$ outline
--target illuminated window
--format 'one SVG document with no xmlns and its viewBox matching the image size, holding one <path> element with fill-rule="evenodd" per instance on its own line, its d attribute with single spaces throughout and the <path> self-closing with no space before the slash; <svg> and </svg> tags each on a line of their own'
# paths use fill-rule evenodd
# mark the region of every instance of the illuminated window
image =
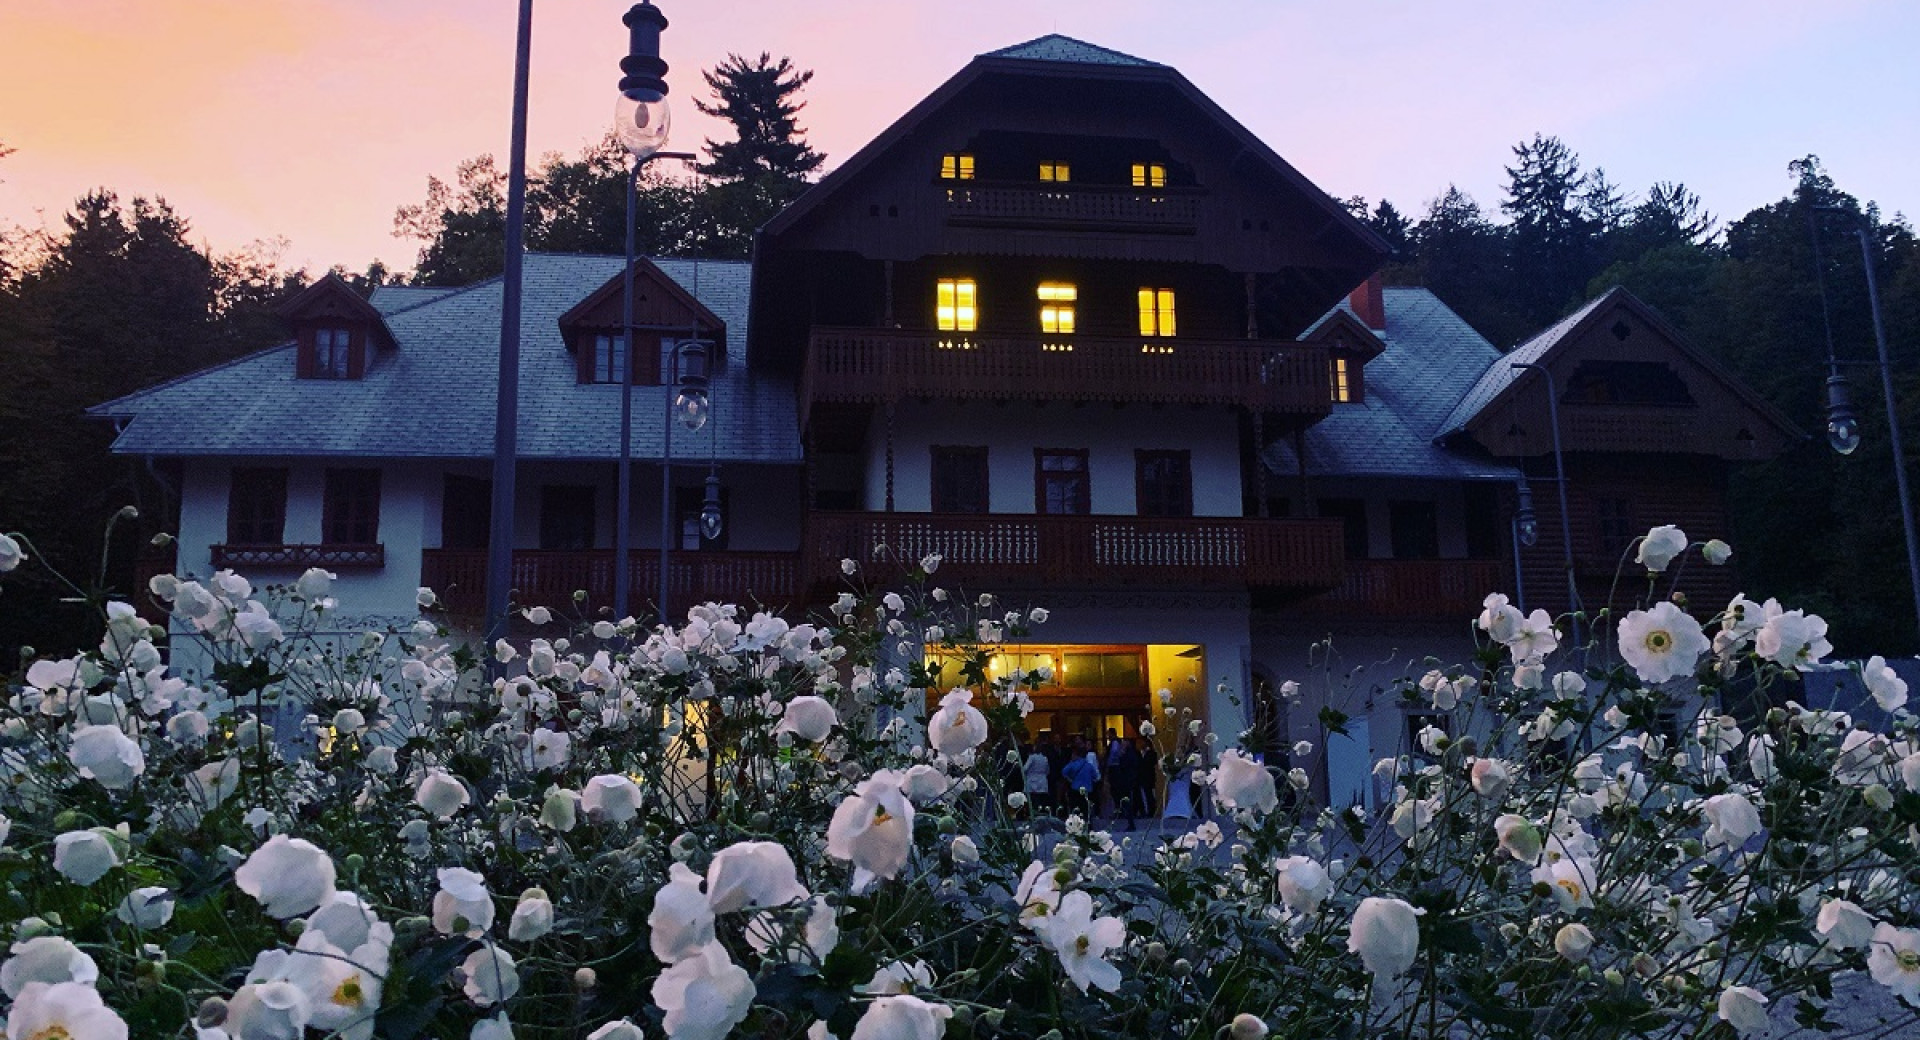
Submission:
<svg viewBox="0 0 1920 1040">
<path fill-rule="evenodd" d="M 1070 164 L 1063 161 L 1042 161 L 1039 165 L 1039 178 L 1042 182 L 1063 183 L 1070 181 Z"/>
<path fill-rule="evenodd" d="M 1349 360 L 1345 357 L 1333 357 L 1330 362 L 1331 399 L 1334 403 L 1350 403 L 1353 399 L 1353 392 L 1349 368 Z"/>
<path fill-rule="evenodd" d="M 1075 330 L 1077 287 L 1073 283 L 1053 282 L 1042 282 L 1038 287 L 1038 298 L 1041 304 L 1040 317 L 1043 332 L 1054 334 L 1072 334 Z"/>
<path fill-rule="evenodd" d="M 1132 176 L 1132 186 L 1160 188 L 1166 185 L 1166 172 L 1164 164 L 1154 163 L 1136 163 L 1131 166 Z"/>
<path fill-rule="evenodd" d="M 975 280 L 970 279 L 940 279 L 937 284 L 937 327 L 943 331 L 975 331 L 977 327 L 977 293 Z"/>
<path fill-rule="evenodd" d="M 942 155 L 941 179 L 975 179 L 975 157 L 969 154 L 959 153 Z"/>
<path fill-rule="evenodd" d="M 1175 335 L 1176 328 L 1175 309 L 1175 295 L 1173 290 L 1144 287 L 1138 291 L 1139 328 L 1141 335 L 1169 337 Z"/>
</svg>

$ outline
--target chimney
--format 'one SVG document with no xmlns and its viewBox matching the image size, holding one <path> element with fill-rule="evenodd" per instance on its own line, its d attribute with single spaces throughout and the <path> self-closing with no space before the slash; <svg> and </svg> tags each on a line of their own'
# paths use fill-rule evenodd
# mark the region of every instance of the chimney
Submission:
<svg viewBox="0 0 1920 1040">
<path fill-rule="evenodd" d="M 1348 301 L 1357 318 L 1373 331 L 1384 334 L 1386 327 L 1381 276 L 1377 272 L 1370 275 L 1367 280 L 1350 293 Z"/>
</svg>

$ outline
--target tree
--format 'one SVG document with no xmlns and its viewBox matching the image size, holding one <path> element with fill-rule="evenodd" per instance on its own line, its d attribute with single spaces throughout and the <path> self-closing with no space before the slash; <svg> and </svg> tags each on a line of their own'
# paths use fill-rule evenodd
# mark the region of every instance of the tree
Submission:
<svg viewBox="0 0 1920 1040">
<path fill-rule="evenodd" d="M 1403 261 L 1412 259 L 1414 247 L 1414 225 L 1387 200 L 1383 198 L 1374 208 L 1371 215 L 1363 215 L 1364 222 L 1393 248 L 1395 258 Z"/>
<path fill-rule="evenodd" d="M 1509 295 L 1516 309 L 1532 323 L 1545 326 L 1578 301 L 1580 293 L 1597 270 L 1597 223 L 1588 210 L 1585 194 L 1589 180 L 1581 174 L 1578 156 L 1557 138 L 1536 134 L 1531 141 L 1514 146 L 1515 164 L 1507 167 L 1507 197 L 1500 206 L 1512 220 L 1509 236 Z"/>
<path fill-rule="evenodd" d="M 1495 344 L 1511 344 L 1530 327 L 1514 314 L 1503 293 L 1506 240 L 1506 230 L 1493 224 L 1473 197 L 1451 184 L 1444 193 L 1429 203 L 1426 214 L 1412 232 L 1418 261 L 1412 266 L 1415 278 L 1438 295 Z"/>
<path fill-rule="evenodd" d="M 733 125 L 735 140 L 719 142 L 708 140 L 703 147 L 711 160 L 702 167 L 703 174 L 729 180 L 755 180 L 766 176 L 796 187 L 823 164 L 825 158 L 804 141 L 805 128 L 798 127 L 796 117 L 805 104 L 794 98 L 811 80 L 814 72 L 796 70 L 788 56 L 774 62 L 767 52 L 750 62 L 739 54 L 730 54 L 726 62 L 702 74 L 717 103 L 695 102 L 695 107 L 704 114 L 724 119 Z"/>
</svg>

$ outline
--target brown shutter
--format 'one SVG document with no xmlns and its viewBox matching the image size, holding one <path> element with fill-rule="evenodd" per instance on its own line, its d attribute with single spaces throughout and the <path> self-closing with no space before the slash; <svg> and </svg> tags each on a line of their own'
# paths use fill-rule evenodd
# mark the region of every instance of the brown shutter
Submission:
<svg viewBox="0 0 1920 1040">
<path fill-rule="evenodd" d="M 567 333 L 573 347 L 577 383 L 591 383 L 594 378 L 594 358 L 596 347 L 596 337 L 593 333 L 575 330 Z"/>
<path fill-rule="evenodd" d="M 303 326 L 298 329 L 296 353 L 296 377 L 302 379 L 313 379 L 314 339 L 312 326 Z"/>
<path fill-rule="evenodd" d="M 362 379 L 365 369 L 368 344 L 367 330 L 365 326 L 348 326 L 349 340 L 349 354 L 346 378 L 354 380 Z"/>
</svg>

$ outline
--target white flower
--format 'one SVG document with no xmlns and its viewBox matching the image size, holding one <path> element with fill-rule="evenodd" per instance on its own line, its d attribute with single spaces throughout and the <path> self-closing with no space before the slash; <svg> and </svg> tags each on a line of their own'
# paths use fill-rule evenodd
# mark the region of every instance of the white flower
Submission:
<svg viewBox="0 0 1920 1040">
<path fill-rule="evenodd" d="M 0 573 L 14 571 L 26 558 L 17 541 L 10 536 L 0 532 Z"/>
<path fill-rule="evenodd" d="M 630 821 L 637 815 L 642 799 L 640 788 L 629 777 L 617 774 L 607 774 L 592 777 L 581 792 L 581 807 L 586 810 L 591 819 L 602 819 L 616 824 Z"/>
<path fill-rule="evenodd" d="M 1229 809 L 1247 808 L 1262 813 L 1274 811 L 1278 804 L 1276 785 L 1272 774 L 1260 763 L 1255 761 L 1237 749 L 1229 749 L 1221 753 L 1220 762 L 1213 774 L 1213 786 L 1218 803 Z"/>
<path fill-rule="evenodd" d="M 563 833 L 570 832 L 577 824 L 577 812 L 581 799 L 580 795 L 571 791 L 557 788 L 549 791 L 542 804 L 539 820 L 542 825 Z"/>
<path fill-rule="evenodd" d="M 544 626 L 552 622 L 552 613 L 546 606 L 535 606 L 524 611 L 524 616 L 529 623 L 535 626 Z"/>
<path fill-rule="evenodd" d="M 832 704 L 822 697 L 811 695 L 796 696 L 787 703 L 775 731 L 791 733 L 800 740 L 816 743 L 826 738 L 838 720 Z"/>
<path fill-rule="evenodd" d="M 977 864 L 980 860 L 980 853 L 976 842 L 968 835 L 956 835 L 950 844 L 950 849 L 953 860 L 958 864 L 966 865 Z"/>
<path fill-rule="evenodd" d="M 1277 886 L 1286 907 L 1296 913 L 1308 915 L 1315 913 L 1320 903 L 1330 890 L 1330 878 L 1326 869 L 1318 862 L 1308 857 L 1296 855 L 1279 859 L 1275 864 Z"/>
<path fill-rule="evenodd" d="M 1874 928 L 1867 964 L 1872 977 L 1910 1005 L 1920 1007 L 1920 928 L 1898 928 L 1882 922 Z"/>
<path fill-rule="evenodd" d="M 1662 572 L 1673 559 L 1685 551 L 1688 541 L 1685 533 L 1672 524 L 1653 527 L 1642 539 L 1635 560 L 1644 565 L 1649 572 Z"/>
<path fill-rule="evenodd" d="M 698 954 L 714 941 L 714 912 L 702 888 L 702 879 L 682 862 L 674 861 L 669 868 L 669 881 L 658 890 L 648 920 L 651 949 L 657 959 L 670 965 Z"/>
<path fill-rule="evenodd" d="M 224 1030 L 235 1040 L 299 1040 L 312 1017 L 311 1003 L 305 992 L 292 982 L 275 979 L 242 986 L 229 1001 Z"/>
<path fill-rule="evenodd" d="M 383 930 L 381 935 L 357 948 L 343 949 L 331 943 L 324 934 L 313 930 L 302 934 L 293 953 L 285 959 L 278 974 L 303 992 L 310 1014 L 308 1026 L 344 1040 L 371 1040 L 390 959 L 391 932 Z"/>
<path fill-rule="evenodd" d="M 752 907 L 761 908 L 780 906 L 808 899 L 811 894 L 797 881 L 797 870 L 788 851 L 775 842 L 739 842 L 715 854 L 707 872 L 707 896 L 715 913 L 728 913 Z"/>
<path fill-rule="evenodd" d="M 944 1035 L 947 1021 L 953 1014 L 951 1007 L 907 995 L 881 997 L 870 1004 L 856 1025 L 850 1040 L 940 1040 Z"/>
<path fill-rule="evenodd" d="M 1353 917 L 1348 944 L 1349 951 L 1360 955 L 1367 970 L 1383 981 L 1396 979 L 1410 969 L 1416 958 L 1419 940 L 1418 918 L 1423 912 L 1400 898 L 1368 897 L 1361 901 Z"/>
<path fill-rule="evenodd" d="M 472 1027 L 468 1040 L 514 1040 L 514 1031 L 505 1011 L 501 1011 L 494 1018 L 477 1020 Z M 607 1026 L 589 1035 L 588 1040 L 604 1040 L 617 1035 L 607 1032 Z M 631 1038 L 621 1038 L 621 1040 L 644 1040 L 636 1028 Z"/>
<path fill-rule="evenodd" d="M 1542 847 L 1542 837 L 1533 823 L 1524 817 L 1514 814 L 1503 814 L 1493 822 L 1499 847 L 1515 859 L 1524 863 L 1532 863 L 1539 857 Z"/>
<path fill-rule="evenodd" d="M 1543 861 L 1531 871 L 1531 878 L 1534 882 L 1547 884 L 1563 910 L 1569 913 L 1593 906 L 1592 892 L 1596 876 L 1594 867 L 1590 859 L 1565 854 L 1564 847 L 1556 840 Z"/>
<path fill-rule="evenodd" d="M 1043 607 L 1034 607 L 1029 612 L 1028 616 L 1030 621 L 1036 625 L 1046 623 L 1050 615 L 1048 610 Z"/>
<path fill-rule="evenodd" d="M 1714 566 L 1721 566 L 1726 564 L 1730 559 L 1733 552 L 1732 547 L 1724 541 L 1716 538 L 1708 541 L 1702 545 L 1702 554 L 1708 564 Z"/>
<path fill-rule="evenodd" d="M 175 908 L 173 895 L 166 887 L 140 887 L 129 893 L 116 910 L 116 915 L 122 921 L 136 928 L 151 929 L 162 927 L 172 918 Z"/>
<path fill-rule="evenodd" d="M 1561 957 L 1571 962 L 1578 963 L 1586 960 L 1595 942 L 1595 938 L 1588 927 L 1578 923 L 1570 923 L 1562 926 L 1556 933 L 1553 942 L 1554 949 Z"/>
<path fill-rule="evenodd" d="M 97 965 L 87 954 L 67 939 L 55 936 L 41 936 L 13 945 L 10 956 L 0 967 L 0 989 L 10 998 L 18 998 L 28 984 L 77 983 L 92 986 L 98 979 Z"/>
<path fill-rule="evenodd" d="M 523 892 L 511 917 L 508 932 L 508 939 L 518 942 L 529 942 L 539 939 L 551 931 L 554 923 L 554 907 L 545 891 L 538 888 L 531 888 Z"/>
<path fill-rule="evenodd" d="M 78 884 L 89 887 L 122 861 L 113 842 L 97 829 L 66 832 L 56 837 L 53 864 L 56 871 Z"/>
<path fill-rule="evenodd" d="M 952 786 L 951 778 L 943 771 L 931 765 L 921 764 L 910 767 L 899 781 L 900 790 L 915 804 L 920 805 L 939 799 Z"/>
<path fill-rule="evenodd" d="M 512 998 L 520 989 L 520 981 L 515 960 L 506 952 L 490 943 L 468 956 L 461 966 L 465 980 L 463 991 L 470 1001 L 482 1007 L 488 1007 L 503 1003 Z"/>
<path fill-rule="evenodd" d="M 1125 926 L 1119 918 L 1111 916 L 1094 919 L 1092 897 L 1082 890 L 1067 893 L 1056 911 L 1042 925 L 1041 934 L 1061 959 L 1063 969 L 1081 992 L 1085 993 L 1090 985 L 1107 992 L 1116 992 L 1122 980 L 1119 969 L 1105 960 L 1108 951 L 1125 944 Z"/>
<path fill-rule="evenodd" d="M 92 725 L 75 730 L 68 756 L 83 777 L 94 780 L 110 790 L 128 788 L 145 770 L 145 758 L 140 746 L 115 725 Z"/>
<path fill-rule="evenodd" d="M 75 982 L 49 984 L 37 982 L 25 985 L 6 1015 L 7 1035 L 11 1040 L 128 1040 L 128 1027 L 116 1013 L 107 1007 L 96 989 L 92 985 Z"/>
<path fill-rule="evenodd" d="M 294 583 L 294 591 L 303 598 L 309 601 L 318 600 L 327 595 L 337 575 L 324 569 L 314 567 L 305 571 Z"/>
<path fill-rule="evenodd" d="M 971 690 L 956 688 L 942 699 L 940 708 L 928 722 L 929 743 L 937 750 L 948 757 L 957 757 L 973 749 L 985 741 L 988 735 L 988 724 L 983 714 L 971 705 L 972 695 Z"/>
<path fill-rule="evenodd" d="M 1718 999 L 1717 1008 L 1717 1018 L 1730 1024 L 1739 1036 L 1766 1036 L 1770 1031 L 1770 1021 L 1766 1007 L 1770 999 L 1757 990 L 1746 986 L 1732 986 L 1723 990 Z"/>
<path fill-rule="evenodd" d="M 1855 949 L 1867 946 L 1873 937 L 1876 924 L 1873 918 L 1854 903 L 1843 899 L 1828 899 L 1823 901 L 1818 912 L 1816 929 L 1826 940 L 1827 944 L 1839 949 Z"/>
<path fill-rule="evenodd" d="M 901 789 L 901 775 L 890 770 L 881 770 L 860 784 L 855 791 L 838 805 L 829 823 L 827 853 L 834 858 L 851 862 L 855 866 L 853 890 L 857 895 L 876 879 L 892 878 L 906 865 L 912 846 L 914 808 Z"/>
<path fill-rule="evenodd" d="M 1519 630 L 1525 619 L 1518 609 L 1512 606 L 1504 594 L 1495 593 L 1487 596 L 1483 602 L 1483 610 L 1476 624 L 1495 641 L 1504 644 L 1510 641 Z"/>
<path fill-rule="evenodd" d="M 572 737 L 568 733 L 539 727 L 530 734 L 527 750 L 527 760 L 530 768 L 535 771 L 563 768 L 567 763 L 570 755 Z"/>
<path fill-rule="evenodd" d="M 724 947 L 714 942 L 697 955 L 681 960 L 665 970 L 654 981 L 651 992 L 655 1004 L 665 1012 L 662 1024 L 670 1040 L 724 1040 L 747 1016 L 756 992 L 750 975 L 731 961 Z"/>
<path fill-rule="evenodd" d="M 931 989 L 936 981 L 931 968 L 920 960 L 907 961 L 895 960 L 879 968 L 868 982 L 856 988 L 862 993 L 874 995 L 896 995 L 912 993 L 916 989 Z"/>
<path fill-rule="evenodd" d="M 317 908 L 334 891 L 335 867 L 325 851 L 305 840 L 276 835 L 253 852 L 235 872 L 235 883 L 246 893 L 262 903 L 266 913 L 275 918 L 284 919 L 305 914 Z"/>
<path fill-rule="evenodd" d="M 392 775 L 398 771 L 397 749 L 389 745 L 381 745 L 373 748 L 367 753 L 364 764 L 370 771 L 384 775 Z"/>
<path fill-rule="evenodd" d="M 438 819 L 448 820 L 470 802 L 470 796 L 464 784 L 443 768 L 435 767 L 426 771 L 417 788 L 414 800 L 417 805 Z"/>
<path fill-rule="evenodd" d="M 1021 922 L 1037 929 L 1043 918 L 1052 913 L 1059 905 L 1061 897 L 1056 870 L 1049 864 L 1036 861 L 1029 864 L 1016 888 L 1015 901 L 1020 907 L 1019 917 Z"/>
<path fill-rule="evenodd" d="M 1538 662 L 1555 651 L 1559 644 L 1559 637 L 1550 617 L 1543 609 L 1537 609 L 1526 617 L 1506 643 L 1515 662 Z"/>
<path fill-rule="evenodd" d="M 1886 661 L 1882 656 L 1876 655 L 1868 660 L 1862 671 L 1862 678 L 1867 688 L 1882 710 L 1892 712 L 1903 706 L 1908 698 L 1908 685 Z"/>
<path fill-rule="evenodd" d="M 422 586 L 417 589 L 416 596 L 416 605 L 424 610 L 433 606 L 437 603 L 437 596 L 431 588 Z"/>
<path fill-rule="evenodd" d="M 1661 601 L 1648 610 L 1634 610 L 1621 620 L 1618 627 L 1619 652 L 1643 682 L 1654 684 L 1692 675 L 1699 659 L 1711 646 L 1698 622 L 1670 601 Z"/>
<path fill-rule="evenodd" d="M 1798 610 L 1775 612 L 1777 606 L 1770 599 L 1765 621 L 1753 638 L 1756 654 L 1783 667 L 1806 670 L 1818 664 L 1833 649 L 1826 638 L 1827 624 L 1821 617 Z"/>
<path fill-rule="evenodd" d="M 810 954 L 815 963 L 823 962 L 838 944 L 840 935 L 837 912 L 822 895 L 811 899 L 810 910 L 801 930 L 801 943 L 785 949 L 785 959 L 794 963 L 805 962 Z M 756 951 L 766 955 L 785 939 L 779 915 L 772 913 L 758 913 L 750 919 L 745 930 L 745 938 Z"/>
<path fill-rule="evenodd" d="M 1702 804 L 1702 811 L 1710 825 L 1703 836 L 1707 844 L 1736 850 L 1763 828 L 1757 810 L 1745 796 L 1736 792 L 1708 797 Z"/>
<path fill-rule="evenodd" d="M 943 559 L 942 554 L 932 553 L 921 558 L 920 568 L 926 575 L 931 575 L 937 571 Z"/>
<path fill-rule="evenodd" d="M 1506 763 L 1497 759 L 1482 758 L 1474 760 L 1469 770 L 1471 785 L 1477 794 L 1492 801 L 1504 798 L 1510 786 L 1511 780 L 1511 773 Z"/>
<path fill-rule="evenodd" d="M 435 930 L 443 934 L 463 934 L 476 938 L 489 930 L 494 920 L 495 908 L 482 875 L 467 868 L 441 868 L 437 873 L 440 887 L 432 902 L 432 919 Z M 466 928 L 458 927 L 463 920 Z"/>
<path fill-rule="evenodd" d="M 301 935 L 316 934 L 324 938 L 327 943 L 341 950 L 352 951 L 370 943 L 391 946 L 393 935 L 391 926 L 380 922 L 373 910 L 356 893 L 336 891 L 325 900 L 319 908 L 306 918 L 306 929 Z"/>
</svg>

